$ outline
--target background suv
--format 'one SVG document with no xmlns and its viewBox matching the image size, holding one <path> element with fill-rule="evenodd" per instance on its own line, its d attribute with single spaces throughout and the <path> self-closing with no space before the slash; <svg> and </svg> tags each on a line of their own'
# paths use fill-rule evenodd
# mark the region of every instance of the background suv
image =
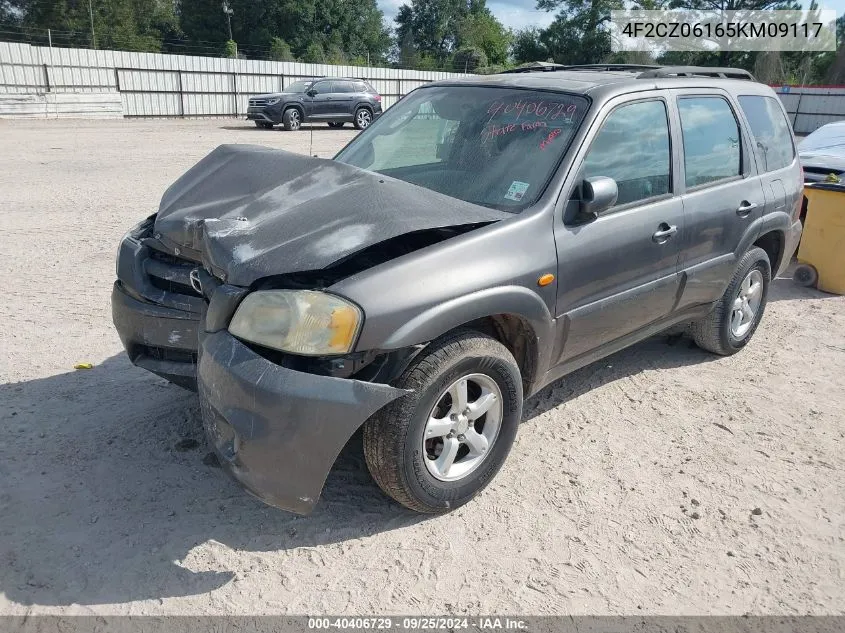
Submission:
<svg viewBox="0 0 845 633">
<path fill-rule="evenodd" d="M 326 122 L 331 127 L 341 127 L 351 121 L 357 129 L 366 129 L 382 112 L 381 97 L 371 85 L 362 79 L 344 78 L 322 79 L 296 81 L 280 93 L 258 95 L 249 99 L 247 118 L 254 121 L 256 126 L 269 129 L 278 124 L 283 124 L 285 130 L 298 130 L 304 122 Z"/>
</svg>

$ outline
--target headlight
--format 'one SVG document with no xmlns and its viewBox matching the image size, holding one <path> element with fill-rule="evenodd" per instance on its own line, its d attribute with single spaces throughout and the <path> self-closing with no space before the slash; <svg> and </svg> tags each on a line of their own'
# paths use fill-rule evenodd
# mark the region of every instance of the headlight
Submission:
<svg viewBox="0 0 845 633">
<path fill-rule="evenodd" d="M 363 320 L 362 312 L 357 306 L 337 296 L 316 291 L 272 290 L 252 292 L 241 302 L 229 326 L 229 332 L 237 338 L 267 347 L 291 353 L 310 356 L 343 354 L 351 351 Z"/>
<path fill-rule="evenodd" d="M 279 103 L 281 99 L 279 98 L 270 98 L 272 99 L 268 99 L 267 104 L 268 105 L 270 106 L 275 105 Z"/>
</svg>

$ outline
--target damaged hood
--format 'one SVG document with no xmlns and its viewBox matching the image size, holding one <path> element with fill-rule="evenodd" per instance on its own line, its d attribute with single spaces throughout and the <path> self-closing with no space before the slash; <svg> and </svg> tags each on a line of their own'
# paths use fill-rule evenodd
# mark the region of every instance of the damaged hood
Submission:
<svg viewBox="0 0 845 633">
<path fill-rule="evenodd" d="M 492 222 L 513 216 L 512 214 L 468 203 L 409 183 L 340 163 L 257 146 L 224 144 L 213 151 L 170 186 L 163 197 L 155 223 L 155 237 L 166 246 L 202 261 L 207 268 L 230 284 L 246 286 L 265 276 L 320 270 L 365 248 L 414 231 Z"/>
</svg>

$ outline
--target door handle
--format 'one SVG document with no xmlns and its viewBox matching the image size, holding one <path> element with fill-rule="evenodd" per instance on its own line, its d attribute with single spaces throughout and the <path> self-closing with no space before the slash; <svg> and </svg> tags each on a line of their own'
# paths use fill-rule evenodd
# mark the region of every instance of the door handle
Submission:
<svg viewBox="0 0 845 633">
<path fill-rule="evenodd" d="M 660 229 L 652 235 L 652 240 L 657 243 L 662 244 L 669 240 L 674 235 L 677 233 L 678 229 L 676 225 L 669 225 L 666 223 L 661 223 L 658 228 Z"/>
<path fill-rule="evenodd" d="M 744 218 L 749 216 L 753 210 L 759 206 L 755 203 L 751 203 L 747 201 L 743 201 L 737 209 L 736 212 L 738 216 Z"/>
</svg>

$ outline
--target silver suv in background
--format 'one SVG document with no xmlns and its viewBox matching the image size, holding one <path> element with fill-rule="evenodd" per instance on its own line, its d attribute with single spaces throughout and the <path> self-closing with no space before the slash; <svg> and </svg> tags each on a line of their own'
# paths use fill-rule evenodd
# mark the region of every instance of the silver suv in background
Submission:
<svg viewBox="0 0 845 633">
<path fill-rule="evenodd" d="M 788 265 L 801 233 L 802 178 L 790 125 L 775 93 L 743 70 L 602 65 L 451 79 L 414 89 L 329 161 L 255 146 L 222 146 L 169 187 L 156 214 L 131 231 L 121 245 L 113 300 L 114 322 L 133 363 L 183 384 L 196 381 L 207 436 L 228 471 L 256 496 L 277 507 L 307 514 L 316 504 L 327 475 L 341 448 L 361 426 L 366 462 L 378 485 L 395 500 L 419 512 L 442 513 L 466 503 L 491 481 L 507 457 L 519 427 L 524 399 L 573 371 L 672 326 L 686 323 L 700 348 L 722 356 L 737 353 L 750 341 L 763 315 L 771 280 Z"/>
<path fill-rule="evenodd" d="M 282 124 L 285 130 L 296 131 L 306 122 L 325 122 L 331 127 L 339 128 L 349 121 L 359 130 L 367 128 L 382 112 L 382 97 L 366 80 L 351 78 L 302 79 L 291 84 L 282 92 L 258 95 L 249 99 L 247 118 L 254 121 L 256 126 L 269 129 L 278 124 Z"/>
</svg>

